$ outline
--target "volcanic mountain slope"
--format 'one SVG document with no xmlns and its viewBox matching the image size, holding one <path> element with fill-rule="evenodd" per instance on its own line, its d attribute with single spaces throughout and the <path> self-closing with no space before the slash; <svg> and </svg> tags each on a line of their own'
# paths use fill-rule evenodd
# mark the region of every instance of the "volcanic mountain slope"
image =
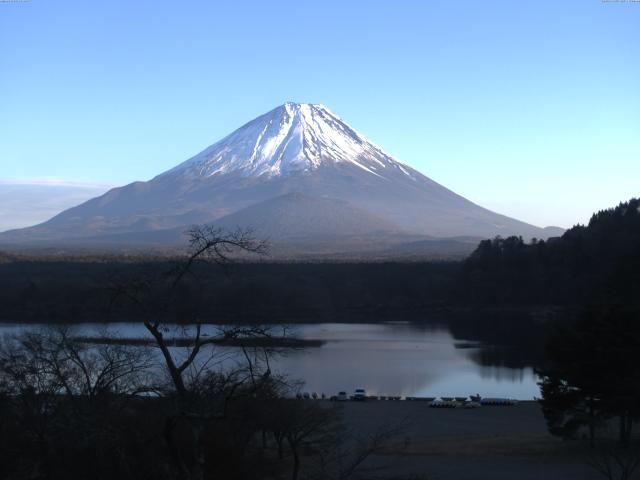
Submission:
<svg viewBox="0 0 640 480">
<path fill-rule="evenodd" d="M 226 216 L 214 222 L 215 225 L 231 231 L 237 228 L 251 226 L 256 236 L 281 240 L 290 240 L 312 238 L 319 240 L 330 240 L 340 236 L 346 236 L 370 234 L 391 234 L 401 232 L 396 225 L 367 211 L 351 205 L 346 201 L 309 196 L 295 192 L 268 199 Z"/>
<path fill-rule="evenodd" d="M 323 233 L 333 236 L 394 231 L 434 237 L 516 235 L 544 238 L 557 234 L 560 230 L 545 230 L 487 210 L 465 199 L 383 152 L 322 105 L 286 103 L 248 123 L 187 161 L 147 182 L 137 182 L 118 188 L 61 213 L 45 223 L 30 228 L 9 232 L 0 237 L 3 242 L 95 238 L 133 234 L 139 239 L 144 233 L 208 222 L 266 229 L 277 236 L 314 237 Z M 288 205 L 285 214 L 276 207 L 284 202 Z M 298 197 L 289 196 L 296 193 L 304 194 Z"/>
</svg>

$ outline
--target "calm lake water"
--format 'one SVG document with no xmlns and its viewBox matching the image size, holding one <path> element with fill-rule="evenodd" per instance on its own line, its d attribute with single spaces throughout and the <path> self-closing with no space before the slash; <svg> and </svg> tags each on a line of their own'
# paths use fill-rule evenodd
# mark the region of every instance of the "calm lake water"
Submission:
<svg viewBox="0 0 640 480">
<path fill-rule="evenodd" d="M 426 328 L 407 323 L 345 324 L 322 323 L 292 326 L 292 331 L 300 338 L 321 340 L 325 342 L 322 346 L 292 352 L 271 361 L 272 370 L 306 382 L 303 391 L 324 393 L 328 396 L 343 390 L 351 393 L 355 388 L 365 388 L 369 393 L 379 395 L 424 396 L 464 396 L 478 393 L 485 397 L 508 397 L 520 399 L 531 399 L 539 394 L 534 371 L 529 368 L 516 369 L 499 366 L 481 366 L 472 359 L 482 346 L 470 348 L 457 340 L 444 328 Z M 98 335 L 105 330 L 126 338 L 147 337 L 149 333 L 138 323 L 120 323 L 107 325 L 81 324 L 73 327 L 76 334 Z M 0 333 L 14 333 L 32 327 L 19 324 L 0 324 Z M 206 330 L 212 333 L 216 326 L 207 326 Z"/>
</svg>

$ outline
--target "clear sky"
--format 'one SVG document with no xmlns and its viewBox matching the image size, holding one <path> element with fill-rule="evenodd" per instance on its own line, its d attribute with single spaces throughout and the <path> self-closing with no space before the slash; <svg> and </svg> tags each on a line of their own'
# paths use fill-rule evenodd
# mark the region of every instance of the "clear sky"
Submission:
<svg viewBox="0 0 640 480">
<path fill-rule="evenodd" d="M 482 205 L 535 224 L 568 226 L 588 220 L 590 212 L 640 194 L 640 2 L 591 0 L 479 1 L 221 1 L 74 1 L 32 0 L 0 3 L 0 178 L 24 181 L 53 177 L 59 181 L 118 184 L 147 179 L 181 162 L 244 123 L 286 101 L 322 103 L 391 154 L 453 190 Z"/>
</svg>

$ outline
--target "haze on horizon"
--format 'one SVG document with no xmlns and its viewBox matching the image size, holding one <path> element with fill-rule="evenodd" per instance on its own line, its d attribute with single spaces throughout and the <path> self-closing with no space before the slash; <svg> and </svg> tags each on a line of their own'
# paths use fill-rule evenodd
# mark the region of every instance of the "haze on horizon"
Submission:
<svg viewBox="0 0 640 480">
<path fill-rule="evenodd" d="M 411 2 L 348 4 L 330 1 L 302 8 L 294 2 L 259 4 L 241 2 L 210 5 L 204 2 L 159 4 L 150 2 L 89 4 L 76 1 L 55 4 L 36 2 L 0 4 L 0 87 L 4 93 L 0 109 L 2 189 L 13 183 L 36 184 L 53 176 L 59 184 L 80 183 L 120 185 L 149 178 L 176 165 L 263 112 L 289 100 L 325 104 L 390 154 L 480 205 L 533 224 L 567 226 L 588 221 L 590 214 L 636 195 L 640 168 L 640 4 L 629 2 L 539 2 L 517 5 L 507 2 L 415 5 Z"/>
</svg>

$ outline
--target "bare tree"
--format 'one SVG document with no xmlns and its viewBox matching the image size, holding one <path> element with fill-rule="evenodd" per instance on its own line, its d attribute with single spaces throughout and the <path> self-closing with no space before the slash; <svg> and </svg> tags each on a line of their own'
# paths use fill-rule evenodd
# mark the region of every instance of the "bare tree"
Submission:
<svg viewBox="0 0 640 480">
<path fill-rule="evenodd" d="M 140 348 L 129 348 L 114 341 L 100 345 L 88 345 L 78 341 L 67 327 L 51 327 L 37 330 L 27 331 L 19 335 L 5 337 L 0 348 L 0 374 L 7 388 L 14 394 L 31 391 L 40 396 L 51 398 L 64 393 L 70 398 L 80 398 L 90 401 L 103 394 L 134 395 L 146 392 L 150 389 L 149 377 L 152 361 L 148 351 Z"/>
<path fill-rule="evenodd" d="M 185 397 L 188 393 L 185 377 L 204 347 L 231 340 L 237 340 L 266 335 L 266 329 L 258 327 L 235 327 L 221 329 L 217 335 L 203 337 L 202 326 L 197 310 L 186 312 L 188 318 L 167 317 L 175 312 L 173 306 L 181 286 L 187 278 L 198 280 L 195 268 L 198 264 L 212 262 L 218 265 L 228 265 L 234 253 L 241 252 L 261 255 L 267 252 L 266 243 L 254 240 L 251 230 L 238 230 L 231 233 L 209 226 L 197 226 L 191 228 L 188 232 L 190 238 L 188 255 L 170 270 L 158 276 L 145 276 L 112 285 L 113 301 L 123 297 L 133 304 L 143 319 L 143 325 L 152 336 L 161 353 L 167 370 L 177 394 Z M 181 335 L 191 335 L 192 343 L 186 355 L 176 356 L 171 349 L 171 341 L 164 335 L 171 330 L 168 325 L 177 323 L 184 325 Z"/>
<path fill-rule="evenodd" d="M 330 447 L 321 450 L 316 463 L 315 473 L 309 477 L 316 480 L 345 480 L 353 478 L 371 478 L 371 469 L 365 469 L 365 463 L 372 455 L 379 453 L 390 446 L 399 436 L 404 429 L 404 424 L 385 424 L 368 433 L 342 431 Z M 359 477 L 366 471 L 365 477 Z"/>
<path fill-rule="evenodd" d="M 21 434 L 28 451 L 21 452 L 30 471 L 30 477 L 36 478 L 42 473 L 63 442 L 57 439 L 73 432 L 73 443 L 77 448 L 89 445 L 118 445 L 119 436 L 109 420 L 133 398 L 148 391 L 148 375 L 151 364 L 147 350 L 138 348 L 130 348 L 114 343 L 90 346 L 78 342 L 66 328 L 45 328 L 3 338 L 0 348 L 0 381 L 6 389 L 8 401 L 12 404 L 7 410 L 19 417 Z"/>
<path fill-rule="evenodd" d="M 247 395 L 247 389 L 255 393 L 270 376 L 268 347 L 262 348 L 260 356 L 255 351 L 248 353 L 253 339 L 271 337 L 271 329 L 260 326 L 230 326 L 219 328 L 216 332 L 205 334 L 195 301 L 183 310 L 176 310 L 175 306 L 182 287 L 188 280 L 190 288 L 195 289 L 203 296 L 202 283 L 198 276 L 198 269 L 211 263 L 227 267 L 235 254 L 266 254 L 267 244 L 255 240 L 250 230 L 239 230 L 229 233 L 213 227 L 199 226 L 189 230 L 189 253 L 172 268 L 160 275 L 149 275 L 113 284 L 114 301 L 120 298 L 128 300 L 142 317 L 142 323 L 154 340 L 155 347 L 159 350 L 177 401 L 176 412 L 165 419 L 165 440 L 178 471 L 186 478 L 201 479 L 204 474 L 205 456 L 201 445 L 204 431 L 214 421 L 226 418 L 230 400 L 240 394 Z M 241 347 L 245 362 L 229 371 L 221 370 L 214 345 L 231 344 Z M 190 459 L 176 446 L 174 432 L 179 424 L 187 425 L 191 433 L 194 452 Z M 176 335 L 188 340 L 180 351 L 173 347 Z"/>
<path fill-rule="evenodd" d="M 351 432 L 344 428 L 342 414 L 342 410 L 339 406 L 311 400 L 279 398 L 267 410 L 269 417 L 269 429 L 273 433 L 278 449 L 279 456 L 283 458 L 281 440 L 285 441 L 291 456 L 291 480 L 305 478 L 311 480 L 345 480 L 356 477 L 364 470 L 366 460 L 388 446 L 397 439 L 402 429 L 402 425 L 384 425 L 372 432 Z"/>
<path fill-rule="evenodd" d="M 640 449 L 635 445 L 626 446 L 624 445 L 600 445 L 590 451 L 589 457 L 586 463 L 608 480 L 629 480 L 633 478 L 636 471 L 640 465 Z"/>
<path fill-rule="evenodd" d="M 320 407 L 314 402 L 291 400 L 281 419 L 283 423 L 282 428 L 284 435 L 293 457 L 292 480 L 297 480 L 300 472 L 302 451 L 305 447 L 309 448 L 314 445 L 327 444 L 331 443 L 335 437 L 335 431 L 338 426 L 338 411 L 334 408 L 326 408 Z"/>
</svg>

